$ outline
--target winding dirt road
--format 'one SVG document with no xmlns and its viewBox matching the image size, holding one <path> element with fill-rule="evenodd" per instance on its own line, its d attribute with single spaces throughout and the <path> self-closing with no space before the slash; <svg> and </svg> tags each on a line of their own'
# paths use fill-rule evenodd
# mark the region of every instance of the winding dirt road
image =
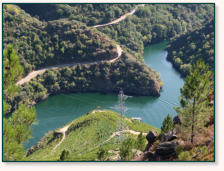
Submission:
<svg viewBox="0 0 224 171">
<path fill-rule="evenodd" d="M 114 58 L 110 60 L 105 60 L 90 62 L 73 63 L 65 64 L 56 65 L 44 68 L 30 72 L 27 76 L 17 82 L 16 85 L 21 85 L 25 83 L 30 81 L 30 80 L 34 78 L 38 75 L 39 75 L 43 74 L 46 70 L 55 69 L 53 70 L 61 68 L 68 66 L 69 67 L 74 67 L 78 65 L 78 64 L 82 66 L 83 65 L 89 65 L 97 63 L 107 62 L 105 61 L 112 63 L 116 62 L 121 56 L 123 51 L 121 47 L 119 46 L 121 45 L 117 45 L 117 55 L 118 53 L 117 57 Z"/>
<path fill-rule="evenodd" d="M 118 60 L 121 56 L 123 51 L 119 44 L 118 46 L 117 44 L 117 54 L 118 54 L 116 58 L 109 60 L 97 61 L 91 62 L 73 63 L 57 65 L 52 66 L 44 68 L 30 72 L 27 76 L 17 82 L 16 85 L 21 85 L 25 83 L 30 81 L 30 80 L 34 78 L 38 75 L 42 74 L 47 70 L 53 69 L 57 69 L 62 68 L 67 66 L 72 67 L 74 67 L 78 65 L 90 65 L 95 63 L 108 62 L 113 63 Z M 110 25 L 115 24 L 125 19 L 127 16 L 132 15 L 136 12 L 137 8 L 141 6 L 143 6 L 146 4 L 141 4 L 139 5 L 138 5 L 131 11 L 121 16 L 121 17 L 110 22 L 105 24 L 102 24 L 93 26 L 91 26 L 95 28 L 100 27 L 106 26 Z"/>
<path fill-rule="evenodd" d="M 99 145 L 101 145 L 111 140 L 113 137 L 118 136 L 122 133 L 128 133 L 136 135 L 139 135 L 141 133 L 133 130 L 124 130 L 122 131 L 114 132 L 109 138 L 102 143 Z M 148 134 L 146 133 L 142 133 L 143 136 L 146 136 Z"/>
<path fill-rule="evenodd" d="M 138 7 L 143 6 L 145 5 L 143 4 L 139 4 L 141 5 L 138 5 L 131 11 L 123 15 L 119 18 L 112 21 L 108 23 L 96 25 L 91 27 L 97 28 L 98 27 L 102 27 L 110 25 L 115 24 L 125 19 L 127 16 L 132 15 L 135 13 L 138 8 Z"/>
<path fill-rule="evenodd" d="M 122 133 L 128 133 L 136 135 L 138 135 L 141 133 L 133 130 L 121 130 L 123 131 L 118 131 L 113 133 L 108 139 L 94 147 L 93 149 L 97 148 L 102 145 L 111 140 L 113 137 L 118 136 Z M 72 123 L 70 123 L 70 124 L 62 128 L 55 132 L 63 134 L 63 136 L 61 140 L 53 149 L 54 152 L 58 146 L 59 147 L 66 137 L 66 132 Z M 145 135 L 146 137 L 147 133 L 142 133 L 144 137 Z"/>
</svg>

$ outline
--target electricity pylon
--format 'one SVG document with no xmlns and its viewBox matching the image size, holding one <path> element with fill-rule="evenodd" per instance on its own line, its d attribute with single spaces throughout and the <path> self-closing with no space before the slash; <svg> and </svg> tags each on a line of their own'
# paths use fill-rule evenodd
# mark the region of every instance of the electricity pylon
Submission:
<svg viewBox="0 0 224 171">
<path fill-rule="evenodd" d="M 115 105 L 115 107 L 112 107 L 118 110 L 121 115 L 120 114 L 120 118 L 117 124 L 117 129 L 119 133 L 116 135 L 118 136 L 115 142 L 115 146 L 118 142 L 119 143 L 121 144 L 125 137 L 124 138 L 123 132 L 125 129 L 124 119 L 125 113 L 128 109 L 125 105 L 125 100 L 128 100 L 126 99 L 132 96 L 128 96 L 124 94 L 123 90 L 120 90 L 119 94 L 118 95 L 118 105 Z"/>
</svg>

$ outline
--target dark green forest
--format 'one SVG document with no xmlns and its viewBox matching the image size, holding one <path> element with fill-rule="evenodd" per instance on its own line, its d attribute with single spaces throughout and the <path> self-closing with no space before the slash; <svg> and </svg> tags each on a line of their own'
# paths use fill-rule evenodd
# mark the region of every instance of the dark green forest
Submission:
<svg viewBox="0 0 224 171">
<path fill-rule="evenodd" d="M 58 20 L 56 19 L 66 18 L 70 20 L 75 20 L 80 21 L 88 26 L 94 26 L 92 25 L 107 23 L 113 20 L 130 11 L 134 8 L 135 4 L 81 4 L 18 4 L 18 6 L 25 10 L 25 11 L 33 16 L 38 18 L 43 21 Z"/>
<path fill-rule="evenodd" d="M 201 58 L 209 65 L 211 70 L 214 70 L 214 24 L 215 26 L 214 19 L 207 24 L 203 27 L 192 32 L 186 33 L 186 34 L 171 41 L 168 48 L 167 49 L 169 53 L 168 54 L 168 58 L 166 58 L 172 62 L 174 67 L 180 72 L 182 76 L 186 77 L 188 75 L 189 71 L 192 66 L 199 58 Z"/>
<path fill-rule="evenodd" d="M 142 57 L 144 46 L 170 39 L 181 35 L 187 32 L 200 28 L 209 20 L 213 17 L 213 6 L 206 4 L 202 4 L 198 6 L 191 4 L 162 4 L 164 5 L 156 4 L 148 4 L 143 7 L 139 7 L 135 14 L 132 16 L 115 25 L 111 25 L 106 27 L 99 27 L 98 29 L 109 36 L 110 38 L 114 39 L 118 42 L 123 45 L 125 44 L 129 51 L 133 53 L 137 58 L 143 61 L 143 57 Z"/>
<path fill-rule="evenodd" d="M 73 62 L 84 62 L 97 61 L 101 60 L 114 58 L 116 55 L 116 47 L 115 43 L 110 40 L 105 36 L 97 31 L 93 29 L 87 28 L 84 24 L 74 20 L 71 21 L 66 19 L 62 19 L 53 21 L 45 22 L 40 21 L 26 13 L 18 7 L 13 5 L 6 5 L 2 12 L 4 13 L 3 20 L 4 24 L 3 31 L 4 40 L 3 38 L 3 48 L 8 44 L 12 44 L 18 50 L 18 54 L 21 59 L 20 60 L 25 70 L 25 73 L 28 73 L 33 70 L 40 68 L 57 64 L 61 64 Z"/>
</svg>

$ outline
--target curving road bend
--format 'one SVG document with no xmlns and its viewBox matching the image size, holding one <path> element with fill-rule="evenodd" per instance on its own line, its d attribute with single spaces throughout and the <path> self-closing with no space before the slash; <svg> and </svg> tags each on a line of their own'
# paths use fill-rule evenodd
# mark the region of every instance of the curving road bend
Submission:
<svg viewBox="0 0 224 171">
<path fill-rule="evenodd" d="M 25 77 L 17 82 L 16 85 L 21 85 L 25 83 L 30 81 L 30 80 L 34 78 L 38 75 L 39 75 L 43 74 L 46 70 L 50 70 L 52 69 L 54 70 L 68 66 L 69 67 L 76 67 L 78 65 L 89 65 L 98 63 L 107 62 L 113 63 L 117 61 L 121 56 L 123 51 L 121 47 L 119 46 L 121 45 L 117 45 L 117 55 L 118 53 L 117 57 L 114 58 L 110 60 L 104 60 L 91 62 L 87 62 L 75 63 L 63 64 L 51 66 L 37 70 L 31 72 Z"/>
<path fill-rule="evenodd" d="M 27 76 L 17 82 L 16 85 L 21 85 L 25 83 L 30 81 L 30 80 L 34 78 L 38 75 L 39 75 L 43 74 L 46 70 L 55 69 L 57 69 L 62 68 L 67 66 L 72 67 L 74 67 L 78 65 L 90 65 L 95 63 L 108 62 L 113 63 L 118 60 L 121 56 L 123 51 L 119 44 L 118 46 L 117 44 L 117 54 L 119 54 L 115 58 L 110 60 L 106 60 L 90 62 L 74 63 L 64 64 L 56 65 L 44 68 L 30 72 Z M 132 15 L 133 15 L 140 6 L 144 6 L 146 4 L 142 4 L 138 5 L 131 11 L 123 15 L 117 19 L 114 20 L 108 23 L 104 24 L 96 25 L 91 27 L 98 28 L 96 27 L 101 27 L 110 25 L 115 24 L 125 19 L 127 16 Z"/>
<path fill-rule="evenodd" d="M 117 19 L 114 20 L 110 22 L 105 24 L 101 24 L 93 26 L 91 27 L 97 28 L 98 27 L 102 27 L 110 25 L 115 24 L 125 19 L 127 16 L 132 15 L 135 13 L 138 8 L 138 7 L 143 6 L 145 5 L 143 4 L 139 4 L 141 5 L 138 5 L 131 11 L 123 15 Z"/>
</svg>

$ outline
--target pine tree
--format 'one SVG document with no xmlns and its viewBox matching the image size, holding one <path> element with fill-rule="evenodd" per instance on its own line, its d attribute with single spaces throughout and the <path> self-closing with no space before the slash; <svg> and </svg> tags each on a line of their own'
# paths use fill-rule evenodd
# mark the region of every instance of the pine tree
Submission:
<svg viewBox="0 0 224 171">
<path fill-rule="evenodd" d="M 128 138 L 124 140 L 121 145 L 120 150 L 120 156 L 122 160 L 124 160 L 128 161 L 132 159 L 134 155 L 134 152 L 133 154 L 132 149 L 134 149 L 136 144 L 136 140 L 132 138 Z"/>
<path fill-rule="evenodd" d="M 10 161 L 23 160 L 25 156 L 25 150 L 22 144 L 29 139 L 31 132 L 31 126 L 35 119 L 36 114 L 35 107 L 27 108 L 24 104 L 18 106 L 18 109 L 13 112 L 11 116 L 7 120 L 4 116 L 3 121 L 3 161 Z M 16 86 L 16 82 L 21 76 L 23 72 L 23 68 L 20 64 L 18 56 L 17 57 L 16 52 L 13 48 L 10 44 L 5 51 L 4 49 L 3 56 L 3 116 L 10 110 L 11 106 L 6 100 L 11 99 L 19 92 L 19 87 Z"/>
<path fill-rule="evenodd" d="M 173 129 L 173 121 L 170 115 L 169 114 L 164 118 L 161 129 L 162 133 L 167 133 Z"/>
<path fill-rule="evenodd" d="M 194 143 L 194 137 L 196 132 L 200 129 L 204 127 L 205 123 L 209 120 L 210 116 L 212 113 L 212 107 L 209 106 L 209 100 L 208 95 L 211 94 L 212 90 L 212 77 L 213 75 L 211 71 L 209 71 L 209 67 L 202 61 L 204 60 L 199 59 L 193 66 L 188 76 L 186 77 L 184 86 L 180 90 L 181 94 L 180 101 L 181 107 L 177 108 L 176 109 L 176 110 L 181 117 L 182 119 L 182 127 L 183 135 L 188 135 L 188 138 L 190 138 L 191 142 Z"/>
<path fill-rule="evenodd" d="M 142 151 L 144 151 L 146 146 L 146 139 L 143 135 L 142 132 L 138 135 L 137 140 L 137 148 Z"/>
</svg>

